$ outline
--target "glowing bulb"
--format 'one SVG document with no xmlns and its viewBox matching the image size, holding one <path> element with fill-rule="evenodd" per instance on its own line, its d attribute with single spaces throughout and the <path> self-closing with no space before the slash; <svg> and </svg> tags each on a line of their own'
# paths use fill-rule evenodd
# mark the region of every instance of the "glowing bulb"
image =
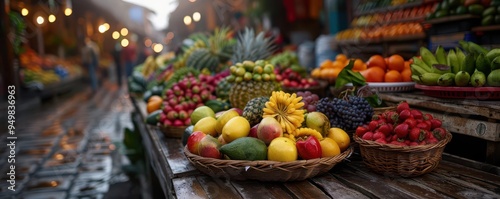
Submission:
<svg viewBox="0 0 500 199">
<path fill-rule="evenodd" d="M 26 8 L 22 8 L 21 12 L 22 16 L 27 16 L 29 14 L 29 10 Z"/>
<path fill-rule="evenodd" d="M 53 23 L 56 19 L 55 15 L 51 14 L 50 16 L 49 14 L 48 21 L 51 23 Z"/>
<path fill-rule="evenodd" d="M 153 50 L 157 53 L 161 52 L 163 49 L 163 45 L 161 44 L 156 44 L 155 46 L 154 44 Z"/>
<path fill-rule="evenodd" d="M 126 28 L 122 28 L 120 32 L 122 36 L 124 36 L 128 35 L 128 29 Z"/>
<path fill-rule="evenodd" d="M 36 20 L 37 24 L 41 25 L 42 24 L 43 24 L 45 20 L 44 19 L 42 16 L 38 16 Z"/>
<path fill-rule="evenodd" d="M 98 28 L 98 30 L 100 33 L 104 33 L 106 31 L 106 27 L 104 25 L 100 25 Z"/>
<path fill-rule="evenodd" d="M 120 37 L 120 33 L 118 31 L 114 31 L 112 34 L 112 38 L 116 40 L 117 39 Z"/>
<path fill-rule="evenodd" d="M 195 14 L 194 12 L 192 17 L 195 22 L 201 21 L 200 20 L 201 18 L 201 14 L 199 12 L 195 12 Z"/>
<path fill-rule="evenodd" d="M 191 17 L 189 16 L 185 16 L 183 20 L 185 24 L 186 25 L 190 25 L 192 21 Z"/>
<path fill-rule="evenodd" d="M 129 41 L 127 39 L 123 39 L 121 42 L 121 44 L 123 47 L 127 47 L 129 45 Z"/>
<path fill-rule="evenodd" d="M 105 29 L 105 31 L 109 30 L 110 26 L 108 23 L 104 23 L 103 25 Z"/>
<path fill-rule="evenodd" d="M 72 9 L 70 8 L 66 8 L 64 11 L 65 16 L 70 16 L 72 13 Z"/>
</svg>

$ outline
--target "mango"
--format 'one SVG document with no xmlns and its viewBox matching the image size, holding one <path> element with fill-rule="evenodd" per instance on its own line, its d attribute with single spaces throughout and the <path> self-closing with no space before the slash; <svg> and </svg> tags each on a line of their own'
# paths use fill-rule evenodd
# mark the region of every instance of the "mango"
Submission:
<svg viewBox="0 0 500 199">
<path fill-rule="evenodd" d="M 266 117 L 261 120 L 257 129 L 257 138 L 261 140 L 266 144 L 270 144 L 270 142 L 274 139 L 278 137 L 282 137 L 283 135 L 283 129 L 280 124 L 275 118 L 271 117 Z"/>
<path fill-rule="evenodd" d="M 220 149 L 221 153 L 228 159 L 235 160 L 267 160 L 267 147 L 265 143 L 261 140 L 253 137 L 243 137 L 237 139 L 230 143 L 223 145 Z"/>
<path fill-rule="evenodd" d="M 500 69 L 495 69 L 497 70 L 493 70 L 488 76 L 487 79 L 487 83 L 489 86 L 493 86 L 497 87 L 500 86 Z"/>
<path fill-rule="evenodd" d="M 330 128 L 330 124 L 329 119 L 326 115 L 320 112 L 311 112 L 307 114 L 305 120 L 306 126 L 309 128 L 311 128 L 321 133 L 323 137 L 326 137 Z"/>
</svg>

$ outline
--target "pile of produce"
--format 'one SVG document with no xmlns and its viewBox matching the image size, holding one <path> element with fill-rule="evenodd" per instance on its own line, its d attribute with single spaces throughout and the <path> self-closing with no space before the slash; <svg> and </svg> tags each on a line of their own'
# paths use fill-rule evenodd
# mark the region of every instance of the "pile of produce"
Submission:
<svg viewBox="0 0 500 199">
<path fill-rule="evenodd" d="M 464 52 L 459 48 L 452 49 L 446 54 L 445 50 L 439 46 L 434 54 L 424 47 L 421 47 L 420 52 L 422 58 L 414 57 L 411 65 L 411 69 L 413 73 L 412 79 L 419 84 L 430 86 L 458 86 L 462 87 L 469 86 L 479 87 L 486 86 L 500 86 L 500 49 L 487 50 L 480 46 L 472 42 L 461 41 L 460 44 Z"/>
<path fill-rule="evenodd" d="M 387 111 L 381 114 L 375 115 L 369 124 L 357 127 L 355 134 L 362 139 L 375 141 L 382 144 L 389 144 L 401 146 L 413 146 L 431 144 L 435 144 L 445 138 L 447 131 L 442 126 L 442 121 L 432 116 L 431 114 L 424 114 L 420 111 L 415 109 L 411 109 L 407 102 L 401 102 L 397 107 L 397 111 Z"/>
<path fill-rule="evenodd" d="M 492 5 L 494 1 L 471 0 L 459 1 L 461 0 L 442 0 L 437 6 L 434 12 L 428 15 L 427 20 L 449 16 L 458 15 L 470 14 L 475 15 L 482 15 L 486 7 L 490 6 L 490 1 Z"/>
<path fill-rule="evenodd" d="M 482 11 L 482 16 L 481 25 L 486 26 L 497 24 L 500 24 L 500 1 L 498 0 L 492 0 L 488 8 L 486 5 L 485 8 L 483 12 Z"/>
<path fill-rule="evenodd" d="M 281 91 L 275 91 L 268 97 L 260 97 L 254 102 L 248 103 L 246 109 L 256 111 L 260 109 L 260 118 L 253 115 L 242 116 L 237 109 L 230 109 L 214 116 L 207 106 L 198 107 L 194 112 L 197 121 L 194 125 L 192 134 L 187 138 L 187 147 L 190 152 L 205 157 L 239 160 L 269 160 L 286 162 L 301 159 L 309 159 L 336 156 L 349 147 L 350 139 L 347 133 L 343 129 L 331 127 L 327 116 L 320 112 L 312 112 L 306 113 L 302 97 Z M 249 120 L 258 121 L 253 126 Z"/>
</svg>

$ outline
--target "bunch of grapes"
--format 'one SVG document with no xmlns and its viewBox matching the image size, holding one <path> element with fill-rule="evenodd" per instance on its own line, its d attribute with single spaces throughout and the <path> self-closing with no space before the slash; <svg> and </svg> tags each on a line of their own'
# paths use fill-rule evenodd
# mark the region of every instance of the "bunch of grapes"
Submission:
<svg viewBox="0 0 500 199">
<path fill-rule="evenodd" d="M 346 130 L 355 130 L 359 126 L 365 124 L 371 120 L 373 113 L 373 109 L 367 101 L 363 97 L 353 96 L 348 96 L 346 100 L 337 98 L 329 99 L 331 98 L 323 98 L 319 100 L 316 106 L 317 111 L 324 113 L 330 120 L 331 126 L 340 128 Z"/>
<path fill-rule="evenodd" d="M 303 99 L 301 101 L 305 103 L 304 107 L 307 111 L 308 112 L 312 112 L 316 111 L 316 105 L 319 99 L 319 96 L 316 94 L 312 93 L 309 91 L 301 92 L 303 91 L 299 91 L 296 93 L 299 97 L 300 95 Z"/>
</svg>

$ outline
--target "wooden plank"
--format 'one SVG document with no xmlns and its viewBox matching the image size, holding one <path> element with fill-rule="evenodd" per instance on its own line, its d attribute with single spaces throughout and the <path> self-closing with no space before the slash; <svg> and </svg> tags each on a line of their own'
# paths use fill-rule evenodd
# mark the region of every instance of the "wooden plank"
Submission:
<svg viewBox="0 0 500 199">
<path fill-rule="evenodd" d="M 286 189 L 281 183 L 266 182 L 262 182 L 251 180 L 245 181 L 231 181 L 231 183 L 243 198 L 255 199 L 270 198 L 294 198 Z"/>
<path fill-rule="evenodd" d="M 164 138 L 162 144 L 165 148 L 164 154 L 166 158 L 171 171 L 173 175 L 172 177 L 179 177 L 192 175 L 200 173 L 189 161 L 186 157 L 183 152 L 183 147 L 180 139 L 172 138 Z"/>
<path fill-rule="evenodd" d="M 454 163 L 447 161 L 441 161 L 439 166 L 438 167 L 438 168 L 443 170 L 443 172 L 447 172 L 453 174 L 457 174 L 463 176 L 480 180 L 496 186 L 499 190 L 500 188 L 500 176 L 475 169 L 465 166 L 461 164 Z"/>
<path fill-rule="evenodd" d="M 209 198 L 202 186 L 197 180 L 196 177 L 186 177 L 182 178 L 176 178 L 172 180 L 173 182 L 175 194 L 177 198 L 181 199 L 185 198 L 194 199 L 200 198 L 199 199 Z"/>
<path fill-rule="evenodd" d="M 362 199 L 369 198 L 360 192 L 350 188 L 344 185 L 338 180 L 331 175 L 329 174 L 325 174 L 323 175 L 317 176 L 311 179 L 310 180 L 318 187 L 323 190 L 332 198 L 354 199 Z"/>
<path fill-rule="evenodd" d="M 500 142 L 495 142 L 489 141 L 487 142 L 486 157 L 486 162 L 488 162 L 488 163 L 500 166 Z M 500 131 L 500 129 L 497 129 L 497 131 Z"/>
<path fill-rule="evenodd" d="M 205 191 L 209 198 L 222 198 L 226 199 L 235 198 L 241 198 L 241 197 L 236 190 L 230 183 L 229 181 L 221 179 L 215 178 L 210 177 L 206 175 L 202 175 L 197 177 L 197 179 Z"/>
<path fill-rule="evenodd" d="M 470 188 L 471 189 L 476 190 L 481 192 L 480 194 L 484 195 L 485 197 L 494 198 L 500 198 L 500 188 L 498 184 L 492 184 L 489 182 L 484 181 L 481 179 L 475 177 L 471 177 L 463 175 L 460 171 L 448 171 L 441 169 L 440 169 L 433 171 L 430 175 L 434 175 L 440 178 L 443 178 L 461 185 L 461 186 Z"/>
<path fill-rule="evenodd" d="M 308 181 L 304 180 L 305 181 L 289 182 L 284 183 L 284 186 L 292 193 L 297 197 L 300 198 L 313 198 L 317 199 L 324 198 L 329 198 L 324 192 L 314 185 L 312 184 Z"/>
<path fill-rule="evenodd" d="M 480 171 L 493 174 L 494 175 L 500 176 L 500 167 L 489 164 L 487 164 L 480 162 L 475 161 L 458 156 L 446 153 L 445 154 L 444 152 L 442 157 L 444 161 L 441 163 L 446 162 L 455 163 L 468 168 L 471 169 Z"/>
</svg>

